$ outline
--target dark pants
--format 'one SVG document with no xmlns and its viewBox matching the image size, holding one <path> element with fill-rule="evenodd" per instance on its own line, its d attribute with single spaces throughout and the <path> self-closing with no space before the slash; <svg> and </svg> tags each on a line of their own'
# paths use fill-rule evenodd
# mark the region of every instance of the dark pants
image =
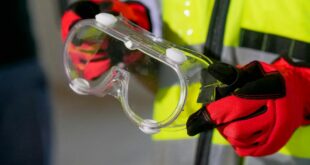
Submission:
<svg viewBox="0 0 310 165">
<path fill-rule="evenodd" d="M 50 106 L 48 92 L 44 76 L 40 67 L 35 59 L 28 59 L 20 63 L 0 68 L 0 165 L 48 165 L 50 156 Z"/>
</svg>

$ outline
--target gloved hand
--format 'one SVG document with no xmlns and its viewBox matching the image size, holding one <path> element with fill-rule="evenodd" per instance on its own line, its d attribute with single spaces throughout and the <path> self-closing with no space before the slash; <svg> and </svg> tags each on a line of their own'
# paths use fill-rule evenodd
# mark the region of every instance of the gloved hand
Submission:
<svg viewBox="0 0 310 165">
<path fill-rule="evenodd" d="M 187 130 L 189 135 L 194 135 L 212 128 L 216 127 L 219 131 L 230 143 L 238 155 L 243 156 L 262 156 L 274 153 L 284 146 L 298 127 L 302 125 L 310 123 L 310 98 L 308 95 L 310 92 L 310 68 L 303 66 L 299 66 L 281 58 L 271 65 L 257 61 L 252 62 L 241 68 L 236 68 L 223 63 L 217 63 L 213 64 L 208 68 L 208 72 L 220 81 L 227 85 L 216 89 L 218 100 L 209 104 L 190 116 L 187 122 Z"/>
<path fill-rule="evenodd" d="M 97 78 L 105 72 L 112 66 L 120 62 L 128 63 L 137 60 L 141 55 L 141 53 L 131 52 L 123 53 L 127 51 L 120 49 L 123 47 L 116 44 L 122 44 L 111 38 L 106 38 L 100 46 L 100 50 L 98 52 L 98 46 L 93 46 L 94 44 L 89 38 L 87 43 L 87 41 L 73 40 L 74 42 L 70 43 L 69 48 L 69 54 L 73 64 L 78 72 L 83 75 L 84 78 L 88 80 L 92 80 Z M 85 19 L 95 18 L 96 15 L 102 12 L 118 15 L 120 14 L 124 17 L 140 26 L 145 29 L 151 31 L 151 25 L 149 13 L 147 8 L 142 4 L 138 2 L 133 1 L 127 2 L 121 2 L 118 0 L 91 0 L 87 1 L 79 1 L 72 4 L 64 14 L 62 18 L 62 39 L 65 40 L 69 33 L 70 29 L 74 24 L 80 20 Z M 96 49 L 96 54 L 91 54 L 91 52 L 94 52 L 93 49 Z M 108 46 L 112 43 L 113 47 Z M 97 36 L 95 36 L 94 39 L 95 40 Z"/>
</svg>

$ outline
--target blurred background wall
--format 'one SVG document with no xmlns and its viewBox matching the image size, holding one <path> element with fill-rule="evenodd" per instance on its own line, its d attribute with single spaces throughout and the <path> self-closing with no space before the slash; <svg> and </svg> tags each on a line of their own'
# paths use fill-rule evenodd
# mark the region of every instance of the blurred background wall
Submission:
<svg viewBox="0 0 310 165">
<path fill-rule="evenodd" d="M 78 96 L 69 89 L 64 73 L 62 58 L 62 43 L 60 37 L 60 15 L 59 1 L 53 0 L 29 0 L 29 6 L 32 17 L 32 23 L 35 35 L 41 63 L 44 68 L 48 78 L 51 91 L 51 97 L 53 105 L 53 152 L 52 159 L 54 165 L 101 165 L 105 164 L 114 165 L 144 165 L 151 164 L 151 157 L 152 147 L 150 137 L 140 132 L 123 114 L 120 106 L 115 99 L 107 97 L 105 99 L 88 96 Z"/>
</svg>

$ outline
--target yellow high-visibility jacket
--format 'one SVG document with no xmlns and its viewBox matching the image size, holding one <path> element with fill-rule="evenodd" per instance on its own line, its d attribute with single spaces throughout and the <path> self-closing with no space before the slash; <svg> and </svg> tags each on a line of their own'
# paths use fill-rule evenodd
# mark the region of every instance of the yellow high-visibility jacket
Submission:
<svg viewBox="0 0 310 165">
<path fill-rule="evenodd" d="M 288 56 L 295 60 L 310 62 L 310 0 L 202 0 L 162 0 L 162 8 L 163 34 L 164 38 L 181 45 L 189 45 L 193 48 L 207 48 L 205 52 L 214 57 L 224 62 L 232 64 L 245 64 L 251 61 L 256 60 L 271 62 L 278 57 L 283 54 Z M 210 164 L 274 164 L 310 164 L 310 126 L 305 126 L 297 129 L 288 143 L 277 153 L 269 156 L 257 158 L 251 157 L 239 158 L 225 139 L 216 131 L 214 131 L 210 155 Z M 189 138 L 184 132 L 178 133 L 169 133 L 159 134 L 152 136 L 156 140 L 177 140 Z M 191 112 L 201 105 L 192 103 L 186 106 Z M 187 115 L 183 115 L 179 120 L 186 120 Z M 199 90 L 198 85 L 194 83 L 192 87 Z M 155 104 L 154 116 L 157 116 Z M 197 95 L 198 91 L 193 96 Z"/>
</svg>

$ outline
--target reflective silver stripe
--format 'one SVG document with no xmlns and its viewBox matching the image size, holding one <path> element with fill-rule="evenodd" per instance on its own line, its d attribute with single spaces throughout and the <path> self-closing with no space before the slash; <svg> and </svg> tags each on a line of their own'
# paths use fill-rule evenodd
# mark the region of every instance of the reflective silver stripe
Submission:
<svg viewBox="0 0 310 165">
<path fill-rule="evenodd" d="M 195 51 L 200 52 L 202 53 L 204 48 L 204 44 L 195 44 L 197 45 L 186 46 L 189 48 Z"/>
<path fill-rule="evenodd" d="M 247 157 L 244 164 L 247 165 L 310 165 L 310 159 L 296 158 L 298 157 L 289 156 L 281 154 L 274 154 L 274 155 L 263 157 L 258 158 L 254 157 Z"/>
<path fill-rule="evenodd" d="M 152 165 L 190 165 L 194 164 L 194 162 L 196 147 L 197 139 L 190 139 L 186 140 L 175 140 L 157 141 L 153 141 L 152 146 L 153 144 L 152 152 L 153 150 L 151 158 Z"/>
<path fill-rule="evenodd" d="M 304 158 L 295 157 L 295 156 L 286 155 L 278 153 L 269 156 L 261 157 L 245 157 L 241 163 L 241 159 L 237 156 L 233 150 L 233 148 L 229 145 L 212 144 L 211 151 L 210 150 L 209 164 L 212 165 L 222 164 L 237 165 L 310 165 L 310 159 Z"/>
<path fill-rule="evenodd" d="M 254 60 L 264 61 L 265 62 L 270 63 L 280 56 L 279 55 L 262 51 L 257 50 L 248 48 L 236 47 L 224 47 L 223 50 L 221 58 L 221 61 L 224 62 L 235 65 L 237 64 L 244 65 Z"/>
<path fill-rule="evenodd" d="M 244 65 L 254 60 L 263 61 L 267 63 L 271 63 L 272 62 L 280 56 L 277 54 L 267 52 L 259 50 L 251 49 L 252 48 L 236 47 L 224 47 L 223 50 L 221 58 L 221 61 L 227 63 L 234 65 L 240 64 L 238 65 Z M 302 61 L 302 60 L 294 58 L 291 59 L 296 62 L 298 61 Z"/>
<path fill-rule="evenodd" d="M 210 153 L 209 158 L 209 164 L 212 165 L 223 165 L 227 164 L 232 165 L 240 165 L 240 159 L 235 153 L 233 149 L 230 145 L 222 145 L 212 144 Z"/>
</svg>

